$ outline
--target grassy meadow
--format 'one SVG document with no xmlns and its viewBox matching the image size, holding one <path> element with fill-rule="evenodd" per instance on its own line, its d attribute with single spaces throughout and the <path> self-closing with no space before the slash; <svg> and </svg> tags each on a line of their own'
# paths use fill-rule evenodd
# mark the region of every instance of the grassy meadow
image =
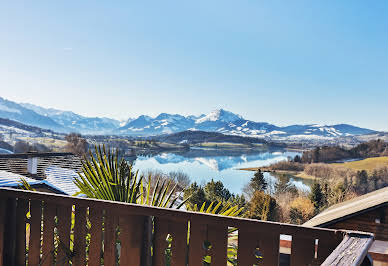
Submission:
<svg viewBox="0 0 388 266">
<path fill-rule="evenodd" d="M 388 166 L 388 156 L 384 156 L 386 157 L 381 157 L 367 158 L 362 160 L 349 162 L 340 163 L 336 163 L 332 164 L 335 165 L 345 167 L 353 170 L 360 171 L 360 170 L 373 171 L 373 170 L 381 167 Z"/>
</svg>

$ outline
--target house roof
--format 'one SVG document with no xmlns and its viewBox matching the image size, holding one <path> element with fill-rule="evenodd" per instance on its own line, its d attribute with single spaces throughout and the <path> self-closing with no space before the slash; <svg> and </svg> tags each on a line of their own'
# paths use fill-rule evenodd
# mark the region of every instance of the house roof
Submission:
<svg viewBox="0 0 388 266">
<path fill-rule="evenodd" d="M 66 169 L 53 166 L 46 168 L 45 172 L 47 177 L 47 178 L 43 180 L 39 180 L 27 177 L 22 175 L 0 170 L 0 187 L 12 187 L 17 188 L 22 186 L 21 179 L 23 178 L 29 183 L 31 187 L 36 188 L 45 187 L 57 193 L 69 195 L 73 195 L 79 191 L 78 187 L 74 184 L 73 179 L 78 178 L 78 174 L 73 170 Z"/>
<path fill-rule="evenodd" d="M 332 206 L 326 210 L 311 219 L 302 225 L 312 227 L 319 226 L 323 227 L 356 215 L 376 208 L 384 205 L 388 204 L 388 187 L 387 187 L 372 192 Z"/>
<path fill-rule="evenodd" d="M 79 177 L 77 173 L 73 170 L 66 169 L 58 167 L 53 166 L 49 166 L 51 167 L 46 168 L 45 172 L 46 176 L 46 180 L 41 180 L 46 183 L 60 191 L 61 191 L 65 194 L 69 195 L 73 195 L 81 190 L 74 184 L 74 178 L 78 178 Z"/>
<path fill-rule="evenodd" d="M 80 173 L 82 167 L 81 160 L 79 157 L 71 153 L 22 153 L 20 154 L 0 154 L 0 170 L 1 170 L 18 174 L 25 176 L 31 176 L 27 170 L 28 158 L 37 158 L 38 161 L 37 166 L 37 178 L 42 179 L 46 179 L 45 169 L 50 166 L 54 166 L 73 170 Z"/>
<path fill-rule="evenodd" d="M 31 185 L 37 185 L 42 183 L 42 180 L 37 180 L 17 174 L 1 170 L 0 171 L 0 187 L 18 187 L 22 185 L 21 180 L 21 178 L 23 178 Z"/>
</svg>

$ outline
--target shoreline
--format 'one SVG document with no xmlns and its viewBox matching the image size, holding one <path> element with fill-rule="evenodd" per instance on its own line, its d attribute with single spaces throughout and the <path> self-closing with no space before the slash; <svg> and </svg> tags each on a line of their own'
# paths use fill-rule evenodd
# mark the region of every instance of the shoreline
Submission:
<svg viewBox="0 0 388 266">
<path fill-rule="evenodd" d="M 275 173 L 282 174 L 286 174 L 294 176 L 299 178 L 306 179 L 314 180 L 319 178 L 313 176 L 307 175 L 302 171 L 298 171 L 282 170 L 273 170 L 269 169 L 266 167 L 250 167 L 248 168 L 239 168 L 236 170 L 249 171 L 254 171 L 254 172 L 260 169 L 263 172 L 268 173 L 272 173 L 277 174 Z"/>
</svg>

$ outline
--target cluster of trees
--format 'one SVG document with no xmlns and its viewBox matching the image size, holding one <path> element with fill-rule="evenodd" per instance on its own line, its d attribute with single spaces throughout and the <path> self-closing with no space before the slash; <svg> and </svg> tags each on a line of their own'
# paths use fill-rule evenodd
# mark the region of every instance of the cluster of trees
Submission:
<svg viewBox="0 0 388 266">
<path fill-rule="evenodd" d="M 245 216 L 249 218 L 264 220 L 284 222 L 288 223 L 301 224 L 314 216 L 315 212 L 313 202 L 309 199 L 309 195 L 305 192 L 298 190 L 294 185 L 290 185 L 288 181 L 288 176 L 284 174 L 278 174 L 278 181 L 273 184 L 274 188 L 271 188 L 264 177 L 264 174 L 259 170 L 258 170 L 244 189 L 244 193 L 248 199 L 247 210 Z"/>
<path fill-rule="evenodd" d="M 300 157 L 299 155 L 296 155 L 294 159 L 292 160 L 285 161 L 281 161 L 274 163 L 267 167 L 268 169 L 273 170 L 295 171 L 303 171 L 305 167 L 305 165 L 298 161 Z"/>
<path fill-rule="evenodd" d="M 349 149 L 339 146 L 329 146 L 317 147 L 310 151 L 304 151 L 302 157 L 296 156 L 293 161 L 297 163 L 306 163 L 333 162 L 351 158 L 364 158 L 384 156 L 388 156 L 388 143 L 382 140 L 373 140 L 368 142 L 362 143 L 353 148 Z"/>
<path fill-rule="evenodd" d="M 369 172 L 365 170 L 358 171 L 338 166 L 331 166 L 323 164 L 316 164 L 306 167 L 305 172 L 319 178 L 317 182 L 312 189 L 312 195 L 315 195 L 310 199 L 312 200 L 317 212 L 332 205 L 354 197 L 362 195 L 384 187 L 388 186 L 388 167 L 381 167 Z"/>
<path fill-rule="evenodd" d="M 13 148 L 13 152 L 16 153 L 38 152 L 49 152 L 52 150 L 43 144 L 37 143 L 31 143 L 21 140 L 20 140 L 16 142 Z"/>
<path fill-rule="evenodd" d="M 146 183 L 150 182 L 150 186 L 152 190 L 156 185 L 157 181 L 171 184 L 168 190 L 169 193 L 173 188 L 178 192 L 182 192 L 190 186 L 191 180 L 190 182 L 190 177 L 185 173 L 181 171 L 174 171 L 167 173 L 162 172 L 164 171 L 158 170 L 148 170 L 143 173 L 146 179 Z"/>
<path fill-rule="evenodd" d="M 245 207 L 246 203 L 245 197 L 241 195 L 235 195 L 225 188 L 221 181 L 215 181 L 212 179 L 211 181 L 202 186 L 197 184 L 196 182 L 192 183 L 184 192 L 184 198 L 191 196 L 186 203 L 186 208 L 190 210 L 195 209 L 195 204 L 199 209 L 205 202 L 205 208 L 209 207 L 211 203 L 217 203 L 222 202 L 220 210 L 228 203 L 234 206 L 238 206 L 238 208 Z"/>
</svg>

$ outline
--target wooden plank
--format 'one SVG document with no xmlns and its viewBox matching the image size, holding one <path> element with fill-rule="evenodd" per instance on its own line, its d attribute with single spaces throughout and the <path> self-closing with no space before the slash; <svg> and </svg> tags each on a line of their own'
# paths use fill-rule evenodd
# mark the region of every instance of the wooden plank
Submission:
<svg viewBox="0 0 388 266">
<path fill-rule="evenodd" d="M 86 264 L 86 214 L 87 208 L 83 207 L 80 207 L 76 206 L 75 213 L 74 237 L 74 252 L 73 265 L 78 265 L 82 266 Z"/>
<path fill-rule="evenodd" d="M 91 228 L 90 231 L 91 237 L 88 257 L 89 255 L 89 265 L 100 265 L 101 261 L 102 239 L 102 209 L 96 207 L 94 208 L 90 208 L 89 211 L 89 219 L 91 224 Z"/>
<path fill-rule="evenodd" d="M 115 230 L 117 224 L 115 222 L 115 218 L 110 211 L 106 211 L 105 219 L 104 234 L 104 265 L 115 265 L 116 261 L 115 256 L 116 245 Z"/>
<path fill-rule="evenodd" d="M 261 232 L 259 235 L 259 244 L 260 250 L 259 250 L 262 254 L 263 258 L 259 261 L 264 265 L 278 265 L 279 263 L 279 253 L 280 237 L 280 233 L 276 231 L 271 231 L 273 232 Z"/>
<path fill-rule="evenodd" d="M 3 262 L 4 244 L 4 236 L 5 224 L 5 220 L 6 214 L 5 216 L 6 203 L 6 199 L 2 198 L 0 198 L 0 266 L 3 266 Z"/>
<path fill-rule="evenodd" d="M 42 257 L 42 266 L 50 266 L 54 265 L 54 228 L 55 226 L 54 221 L 56 213 L 56 207 L 54 204 L 47 202 L 44 203 L 43 220 L 43 234 Z"/>
<path fill-rule="evenodd" d="M 178 223 L 176 222 L 171 224 L 170 223 L 172 234 L 172 249 L 171 266 L 177 266 L 186 265 L 187 251 L 187 227 L 188 223 L 186 222 L 182 222 Z"/>
<path fill-rule="evenodd" d="M 16 222 L 16 235 L 17 233 L 16 240 L 16 264 L 19 265 L 25 265 L 26 261 L 26 216 L 28 209 L 28 201 L 27 201 L 23 199 L 18 199 L 17 204 L 16 217 L 17 215 Z"/>
<path fill-rule="evenodd" d="M 372 234 L 366 235 L 368 234 L 362 234 L 355 232 L 353 233 L 349 233 L 345 236 L 343 240 L 324 262 L 321 264 L 324 266 L 334 265 L 345 266 L 357 266 L 362 264 L 367 255 L 369 249 L 372 244 L 374 239 Z"/>
<path fill-rule="evenodd" d="M 296 236 L 292 236 L 291 252 L 290 261 L 290 265 L 292 266 L 307 265 L 311 265 L 312 261 L 314 260 L 315 250 L 315 239 L 309 239 L 303 238 Z"/>
<path fill-rule="evenodd" d="M 257 241 L 255 235 L 248 231 L 243 228 L 242 228 L 238 230 L 238 248 L 237 255 L 238 265 L 245 266 L 252 266 L 253 264 L 257 264 L 257 261 L 255 257 L 255 250 L 257 246 Z"/>
<path fill-rule="evenodd" d="M 168 242 L 167 244 L 166 238 L 169 231 L 169 222 L 168 220 L 160 219 L 155 217 L 155 222 L 154 226 L 155 232 L 154 244 L 153 265 L 156 266 L 165 266 L 166 264 L 166 260 L 165 251 L 167 247 Z"/>
<path fill-rule="evenodd" d="M 126 265 L 137 266 L 141 265 L 141 254 L 143 226 L 144 217 L 136 216 L 121 216 L 119 219 L 120 232 L 121 248 L 120 265 Z"/>
<path fill-rule="evenodd" d="M 67 265 L 69 263 L 70 257 L 70 236 L 71 220 L 72 206 L 70 205 L 61 205 L 57 207 L 58 225 L 58 229 L 59 241 L 57 259 L 56 257 L 57 264 Z"/>
<path fill-rule="evenodd" d="M 221 225 L 217 227 L 213 226 L 208 226 L 208 232 L 209 240 L 212 246 L 211 251 L 210 249 L 211 261 L 211 265 L 214 266 L 225 266 L 227 263 L 227 251 L 228 231 L 228 227 L 223 225 Z"/>
<path fill-rule="evenodd" d="M 202 224 L 195 220 L 191 221 L 190 222 L 190 228 L 189 249 L 189 266 L 203 265 L 203 258 L 205 255 L 204 242 L 206 239 L 206 231 L 207 229 L 205 224 Z"/>
<path fill-rule="evenodd" d="M 30 212 L 31 216 L 30 221 L 30 229 L 29 248 L 28 257 L 29 265 L 39 265 L 40 261 L 40 246 L 41 230 L 42 208 L 42 203 L 43 202 L 34 200 L 30 202 Z"/>
</svg>

